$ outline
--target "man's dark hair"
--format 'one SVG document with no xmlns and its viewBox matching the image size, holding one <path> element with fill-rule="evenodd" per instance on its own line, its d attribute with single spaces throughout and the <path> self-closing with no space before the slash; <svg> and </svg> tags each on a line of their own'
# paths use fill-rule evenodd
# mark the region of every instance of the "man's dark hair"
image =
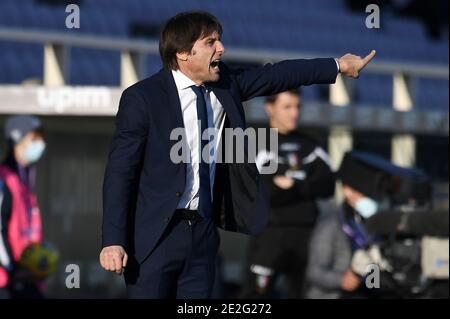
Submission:
<svg viewBox="0 0 450 319">
<path fill-rule="evenodd" d="M 273 95 L 266 97 L 266 98 L 265 102 L 268 104 L 273 104 L 275 103 L 277 99 L 279 94 L 282 94 L 280 93 L 278 94 Z M 282 92 L 283 93 L 287 92 L 296 96 L 301 97 L 301 89 L 299 88 L 295 88 L 297 89 L 292 89 Z"/>
<path fill-rule="evenodd" d="M 180 13 L 168 20 L 162 29 L 160 36 L 159 49 L 164 69 L 174 70 L 178 69 L 178 65 L 176 55 L 179 52 L 190 52 L 196 40 L 204 38 L 216 31 L 221 35 L 222 33 L 222 26 L 216 17 L 206 12 L 198 11 L 193 12 L 186 12 Z"/>
</svg>

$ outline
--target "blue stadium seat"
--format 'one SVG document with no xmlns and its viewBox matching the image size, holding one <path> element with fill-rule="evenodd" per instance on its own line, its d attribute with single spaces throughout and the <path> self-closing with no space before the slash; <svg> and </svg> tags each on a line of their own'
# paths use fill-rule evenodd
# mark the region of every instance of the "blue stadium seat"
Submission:
<svg viewBox="0 0 450 319">
<path fill-rule="evenodd" d="M 157 72 L 162 68 L 162 64 L 159 56 L 157 55 L 148 55 L 147 58 L 147 68 L 146 66 L 147 75 L 151 75 Z"/>
<path fill-rule="evenodd" d="M 383 15 L 381 29 L 364 29 L 366 13 L 357 14 L 348 10 L 344 0 L 229 0 L 225 1 L 183 0 L 165 0 L 161 1 L 145 0 L 84 0 L 81 5 L 81 29 L 68 30 L 65 26 L 66 13 L 63 6 L 48 6 L 33 0 L 1 0 L 0 5 L 0 27 L 48 30 L 77 34 L 89 34 L 107 37 L 126 38 L 130 36 L 130 26 L 135 23 L 154 25 L 160 25 L 169 17 L 178 12 L 188 10 L 205 10 L 217 15 L 224 25 L 223 41 L 227 47 L 234 47 L 298 52 L 328 56 L 338 56 L 350 51 L 360 55 L 366 54 L 372 49 L 378 49 L 377 60 L 434 64 L 449 64 L 448 40 L 434 41 L 428 40 L 423 23 L 411 18 L 399 18 L 392 15 Z M 120 61 L 118 53 L 74 48 L 72 54 L 72 67 L 71 84 L 119 85 L 120 80 Z M 0 43 L 0 83 L 18 83 L 29 77 L 42 77 L 42 48 Z M 386 76 L 364 75 L 355 84 L 357 101 L 362 104 L 392 106 L 392 79 Z M 442 109 L 443 105 L 448 106 L 448 81 L 422 79 L 418 81 L 417 107 L 427 109 Z M 159 70 L 161 64 L 158 56 L 151 56 L 147 66 L 149 74 Z M 319 89 L 309 88 L 303 92 L 305 99 L 319 99 Z"/>
<path fill-rule="evenodd" d="M 417 87 L 417 93 L 415 97 L 416 99 L 417 108 L 423 110 L 446 110 L 448 113 L 449 93 L 449 80 L 430 79 L 426 79 L 422 78 L 418 80 Z"/>
<path fill-rule="evenodd" d="M 105 50 L 98 50 L 78 48 L 74 48 L 71 53 L 70 71 L 70 84 L 75 85 L 103 85 L 118 86 L 120 83 L 120 57 L 119 53 Z"/>
<path fill-rule="evenodd" d="M 393 91 L 393 82 L 392 77 L 387 75 L 383 75 L 363 74 L 357 81 L 353 81 L 354 87 L 355 100 L 354 100 L 356 104 L 360 105 L 378 107 L 392 107 Z"/>
</svg>

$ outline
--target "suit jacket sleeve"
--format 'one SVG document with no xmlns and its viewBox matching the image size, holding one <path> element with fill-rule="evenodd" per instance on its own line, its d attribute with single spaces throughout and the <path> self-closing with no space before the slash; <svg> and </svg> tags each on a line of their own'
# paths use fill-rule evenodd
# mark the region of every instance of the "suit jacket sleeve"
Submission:
<svg viewBox="0 0 450 319">
<path fill-rule="evenodd" d="M 131 87 L 124 91 L 121 97 L 118 112 L 116 116 L 116 130 L 111 145 L 104 179 L 103 190 L 103 215 L 102 238 L 102 246 L 119 245 L 125 246 L 127 237 L 127 225 L 128 215 L 130 211 L 135 204 L 139 178 L 142 167 L 144 151 L 147 139 L 149 121 L 147 107 L 143 97 L 135 88 Z"/>
<path fill-rule="evenodd" d="M 309 282 L 316 286 L 331 290 L 340 289 L 342 277 L 343 277 L 345 272 L 336 269 L 335 264 L 341 264 L 346 262 L 346 260 L 342 261 L 338 259 L 346 257 L 336 250 L 336 242 L 340 239 L 338 233 L 340 230 L 338 220 L 329 218 L 318 223 L 310 241 L 309 248 L 309 257 L 307 271 L 306 275 Z"/>
<path fill-rule="evenodd" d="M 252 68 L 244 70 L 235 71 L 236 80 L 239 86 L 242 102 L 258 96 L 264 96 L 276 94 L 290 89 L 305 85 L 318 84 L 334 84 L 338 73 L 336 62 L 333 58 L 319 58 L 317 59 L 309 59 L 287 60 L 272 64 L 267 64 L 261 67 Z"/>
</svg>

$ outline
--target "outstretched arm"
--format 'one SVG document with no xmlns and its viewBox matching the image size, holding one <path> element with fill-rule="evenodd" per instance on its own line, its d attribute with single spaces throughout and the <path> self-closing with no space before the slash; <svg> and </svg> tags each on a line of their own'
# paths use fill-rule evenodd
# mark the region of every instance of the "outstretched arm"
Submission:
<svg viewBox="0 0 450 319">
<path fill-rule="evenodd" d="M 335 82 L 338 72 L 337 61 L 339 66 L 339 72 L 346 76 L 357 78 L 362 69 L 368 64 L 375 55 L 375 51 L 372 51 L 369 55 L 363 58 L 351 54 L 347 54 L 337 59 L 330 58 L 287 60 L 272 64 L 267 64 L 261 67 L 239 70 L 233 72 L 240 91 L 241 100 L 245 101 L 258 96 L 265 96 L 275 94 L 304 85 L 321 84 L 331 84 Z"/>
<path fill-rule="evenodd" d="M 258 96 L 266 96 L 275 94 L 304 85 L 319 84 L 331 84 L 335 82 L 338 73 L 338 69 L 336 62 L 333 58 L 321 58 L 319 59 L 310 59 L 286 60 L 273 64 L 267 64 L 261 67 L 258 67 L 235 71 L 235 76 L 240 92 L 241 100 L 245 101 Z"/>
</svg>

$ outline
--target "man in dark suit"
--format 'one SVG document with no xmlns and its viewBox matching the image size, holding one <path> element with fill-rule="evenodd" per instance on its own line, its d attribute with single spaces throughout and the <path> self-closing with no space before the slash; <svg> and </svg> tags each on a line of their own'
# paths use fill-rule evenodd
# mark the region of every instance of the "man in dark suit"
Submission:
<svg viewBox="0 0 450 319">
<path fill-rule="evenodd" d="M 225 50 L 220 40 L 222 26 L 214 16 L 203 12 L 180 13 L 169 20 L 161 31 L 160 52 L 164 68 L 156 74 L 127 88 L 122 95 L 116 119 L 116 131 L 112 142 L 105 174 L 103 193 L 103 223 L 102 232 L 103 248 L 100 254 L 100 263 L 105 269 L 121 274 L 123 270 L 129 298 L 209 298 L 212 289 L 216 256 L 220 240 L 217 228 L 249 234 L 258 234 L 267 224 L 268 203 L 256 166 L 245 150 L 234 150 L 245 154 L 243 163 L 215 163 L 218 155 L 232 141 L 225 139 L 225 128 L 245 129 L 245 120 L 242 102 L 257 96 L 272 95 L 301 85 L 334 83 L 338 72 L 354 77 L 374 56 L 375 52 L 364 58 L 348 54 L 339 59 L 292 60 L 247 70 L 231 70 L 221 60 Z M 178 141 L 171 138 L 174 130 L 182 128 L 184 144 L 187 155 L 182 162 L 174 161 L 173 150 Z M 200 133 L 210 129 L 218 133 L 218 141 Z"/>
</svg>

